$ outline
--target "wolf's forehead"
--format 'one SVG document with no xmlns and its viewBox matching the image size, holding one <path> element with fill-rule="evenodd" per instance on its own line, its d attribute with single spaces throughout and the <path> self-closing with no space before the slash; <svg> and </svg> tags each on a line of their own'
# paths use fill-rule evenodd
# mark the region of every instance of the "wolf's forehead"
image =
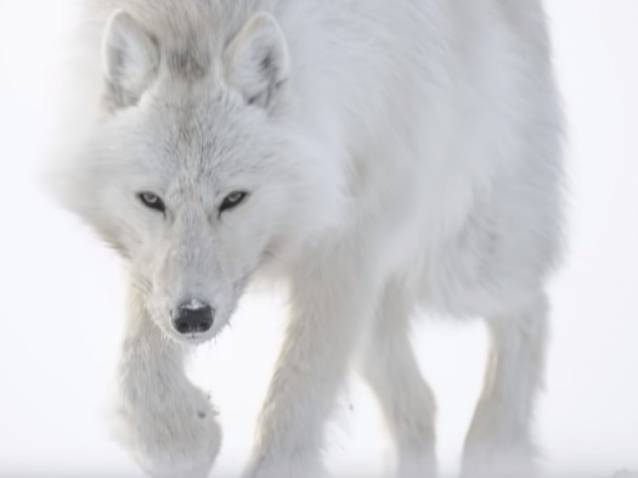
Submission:
<svg viewBox="0 0 638 478">
<path fill-rule="evenodd" d="M 157 126 L 156 142 L 151 147 L 160 151 L 163 172 L 170 183 L 188 186 L 203 181 L 209 184 L 224 184 L 231 181 L 239 175 L 253 171 L 259 163 L 255 139 L 246 125 L 242 126 L 224 100 L 216 99 L 211 101 L 200 101 L 195 104 L 162 108 L 157 112 L 159 119 Z"/>
</svg>

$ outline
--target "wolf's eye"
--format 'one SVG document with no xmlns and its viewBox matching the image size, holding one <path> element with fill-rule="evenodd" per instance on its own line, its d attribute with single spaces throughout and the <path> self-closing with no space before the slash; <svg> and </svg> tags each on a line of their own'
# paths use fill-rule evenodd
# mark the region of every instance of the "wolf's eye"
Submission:
<svg viewBox="0 0 638 478">
<path fill-rule="evenodd" d="M 248 193 L 243 191 L 236 191 L 226 196 L 219 208 L 219 213 L 220 215 L 224 212 L 235 208 L 241 204 L 248 197 Z"/>
<path fill-rule="evenodd" d="M 154 210 L 164 213 L 166 209 L 164 204 L 160 197 L 153 193 L 149 192 L 142 192 L 137 195 L 140 201 L 147 207 Z"/>
</svg>

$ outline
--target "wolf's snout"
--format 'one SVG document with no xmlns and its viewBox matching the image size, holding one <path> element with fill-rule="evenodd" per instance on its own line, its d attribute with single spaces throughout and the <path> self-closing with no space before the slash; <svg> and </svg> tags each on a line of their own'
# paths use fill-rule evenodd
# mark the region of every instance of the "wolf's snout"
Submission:
<svg viewBox="0 0 638 478">
<path fill-rule="evenodd" d="M 191 301 L 183 304 L 173 311 L 172 316 L 173 327 L 182 335 L 202 334 L 209 331 L 213 325 L 215 312 L 209 305 L 196 300 Z"/>
</svg>

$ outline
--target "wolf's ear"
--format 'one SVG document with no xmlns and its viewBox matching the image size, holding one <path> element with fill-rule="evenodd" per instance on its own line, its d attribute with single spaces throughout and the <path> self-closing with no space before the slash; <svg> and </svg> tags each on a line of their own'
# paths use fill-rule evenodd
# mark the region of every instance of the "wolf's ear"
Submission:
<svg viewBox="0 0 638 478">
<path fill-rule="evenodd" d="M 136 104 L 155 78 L 157 74 L 160 60 L 159 46 L 155 39 L 141 24 L 125 11 L 119 10 L 112 15 L 107 25 L 104 36 L 102 49 L 104 74 L 107 81 L 109 100 L 116 107 L 126 107 Z"/>
<path fill-rule="evenodd" d="M 256 104 L 266 109 L 272 102 L 277 92 L 288 78 L 290 66 L 289 53 L 287 43 L 283 33 L 277 22 L 269 13 L 258 13 L 249 20 L 229 45 L 226 54 L 227 71 L 230 84 L 239 90 L 249 104 Z"/>
</svg>

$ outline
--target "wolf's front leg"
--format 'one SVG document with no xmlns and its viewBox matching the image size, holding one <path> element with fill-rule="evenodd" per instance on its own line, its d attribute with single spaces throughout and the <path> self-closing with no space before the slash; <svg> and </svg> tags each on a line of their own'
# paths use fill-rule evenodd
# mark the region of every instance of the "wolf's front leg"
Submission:
<svg viewBox="0 0 638 478">
<path fill-rule="evenodd" d="M 164 336 L 160 330 L 149 318 L 139 296 L 134 291 L 130 303 L 130 315 L 118 370 L 117 397 L 115 405 L 115 434 L 142 469 L 151 476 L 178 478 L 194 478 L 207 476 L 220 447 L 221 435 L 215 418 L 216 414 L 204 393 L 191 384 L 185 375 L 184 366 L 185 349 Z"/>
<path fill-rule="evenodd" d="M 250 465 L 244 476 L 248 478 L 314 478 L 322 475 L 320 453 L 323 435 L 323 424 L 329 415 L 348 368 L 350 358 L 364 323 L 371 318 L 375 301 L 375 289 L 370 271 L 362 270 L 348 260 L 332 261 L 322 264 L 315 264 L 295 274 L 292 285 L 292 316 L 284 344 L 260 419 L 257 440 Z"/>
</svg>

